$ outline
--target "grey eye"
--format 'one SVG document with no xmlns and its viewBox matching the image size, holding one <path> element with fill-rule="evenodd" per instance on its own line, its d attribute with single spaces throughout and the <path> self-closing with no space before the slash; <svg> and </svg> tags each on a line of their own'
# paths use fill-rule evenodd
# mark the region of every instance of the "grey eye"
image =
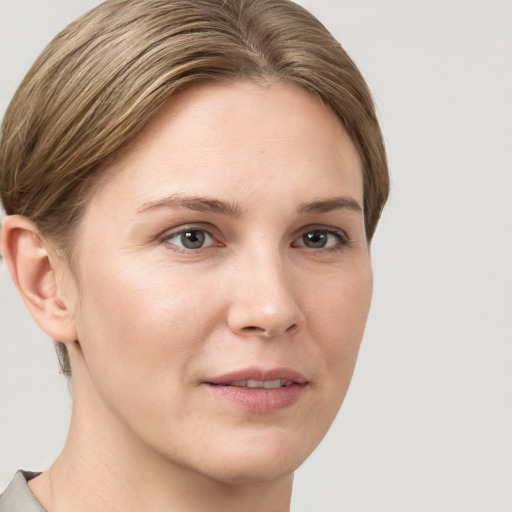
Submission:
<svg viewBox="0 0 512 512">
<path fill-rule="evenodd" d="M 327 245 L 329 237 L 329 233 L 326 231 L 321 231 L 317 230 L 313 231 L 303 234 L 302 238 L 304 245 L 311 248 L 323 248 Z M 331 233 L 331 237 L 333 236 Z"/>
<path fill-rule="evenodd" d="M 310 249 L 332 249 L 346 245 L 346 238 L 342 233 L 329 229 L 313 229 L 306 232 L 295 241 L 294 245 L 299 246 L 306 247 Z"/>
<path fill-rule="evenodd" d="M 185 248 L 190 249 L 196 249 L 201 248 L 204 244 L 206 237 L 204 231 L 194 230 L 184 232 L 180 235 L 180 239 L 181 243 Z"/>
<path fill-rule="evenodd" d="M 213 238 L 205 231 L 200 229 L 188 229 L 172 234 L 166 238 L 166 242 L 183 249 L 192 250 L 200 249 L 213 244 L 214 242 Z"/>
</svg>

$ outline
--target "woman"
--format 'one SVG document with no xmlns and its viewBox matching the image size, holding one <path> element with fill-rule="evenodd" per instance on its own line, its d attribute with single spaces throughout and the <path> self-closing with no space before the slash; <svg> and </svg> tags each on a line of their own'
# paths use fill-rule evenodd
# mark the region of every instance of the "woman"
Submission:
<svg viewBox="0 0 512 512">
<path fill-rule="evenodd" d="M 325 435 L 344 398 L 353 371 L 371 299 L 372 277 L 368 248 L 389 190 L 384 149 L 370 94 L 357 68 L 325 28 L 306 11 L 286 0 L 112 0 L 99 6 L 61 32 L 34 64 L 12 100 L 3 123 L 0 153 L 0 191 L 7 216 L 3 223 L 2 250 L 16 286 L 37 324 L 56 341 L 63 372 L 73 380 L 73 412 L 67 443 L 52 467 L 40 474 L 19 472 L 0 500 L 0 510 L 250 510 L 289 511 L 293 473 Z"/>
</svg>

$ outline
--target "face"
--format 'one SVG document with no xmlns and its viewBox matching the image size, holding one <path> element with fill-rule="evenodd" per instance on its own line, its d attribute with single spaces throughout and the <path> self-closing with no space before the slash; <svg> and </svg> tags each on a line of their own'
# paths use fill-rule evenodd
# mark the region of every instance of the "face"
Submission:
<svg viewBox="0 0 512 512">
<path fill-rule="evenodd" d="M 309 454 L 325 434 L 340 407 L 350 381 L 371 300 L 372 278 L 364 227 L 362 170 L 357 151 L 335 115 L 308 93 L 294 85 L 280 84 L 261 86 L 245 83 L 232 86 L 200 85 L 179 93 L 120 155 L 86 208 L 76 248 L 74 316 L 81 352 L 72 351 L 74 379 L 76 401 L 87 400 L 84 395 L 94 393 L 102 406 L 89 413 L 103 429 L 121 429 L 148 452 L 156 453 L 169 463 L 223 482 L 268 481 L 292 472 Z"/>
</svg>

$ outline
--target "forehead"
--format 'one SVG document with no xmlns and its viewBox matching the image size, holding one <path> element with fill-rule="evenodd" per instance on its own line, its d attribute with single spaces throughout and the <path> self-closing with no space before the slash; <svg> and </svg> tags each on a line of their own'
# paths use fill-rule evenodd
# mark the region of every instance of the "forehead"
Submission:
<svg viewBox="0 0 512 512">
<path fill-rule="evenodd" d="M 321 196 L 335 184 L 361 201 L 363 192 L 362 167 L 358 153 L 340 121 L 333 111 L 304 89 L 289 83 L 274 82 L 265 84 L 243 82 L 229 86 L 210 83 L 195 85 L 175 94 L 138 136 L 119 152 L 114 161 L 106 171 L 101 186 L 95 194 L 98 198 L 114 189 L 128 195 L 137 202 L 156 200 L 160 194 L 182 192 L 220 196 L 238 191 L 241 200 L 249 198 L 256 190 L 264 188 L 268 196 L 273 194 L 281 197 L 297 185 Z"/>
</svg>

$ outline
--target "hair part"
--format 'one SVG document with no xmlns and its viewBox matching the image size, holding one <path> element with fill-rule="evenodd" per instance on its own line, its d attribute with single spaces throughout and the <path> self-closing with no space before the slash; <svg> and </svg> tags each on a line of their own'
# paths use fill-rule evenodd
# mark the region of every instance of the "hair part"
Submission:
<svg viewBox="0 0 512 512">
<path fill-rule="evenodd" d="M 348 55 L 322 24 L 307 11 L 289 0 L 108 0 L 76 20 L 54 38 L 36 61 L 20 85 L 6 112 L 0 134 L 0 195 L 6 214 L 21 214 L 34 221 L 41 233 L 72 261 L 74 242 L 84 208 L 107 164 L 117 151 L 135 137 L 177 90 L 195 82 L 212 81 L 231 84 L 238 81 L 259 81 L 276 80 L 294 83 L 304 87 L 332 109 L 344 125 L 362 160 L 363 172 L 365 231 L 370 243 L 389 192 L 389 180 L 384 145 L 370 92 L 360 72 Z M 68 352 L 64 344 L 57 343 L 62 374 L 71 375 Z"/>
</svg>

